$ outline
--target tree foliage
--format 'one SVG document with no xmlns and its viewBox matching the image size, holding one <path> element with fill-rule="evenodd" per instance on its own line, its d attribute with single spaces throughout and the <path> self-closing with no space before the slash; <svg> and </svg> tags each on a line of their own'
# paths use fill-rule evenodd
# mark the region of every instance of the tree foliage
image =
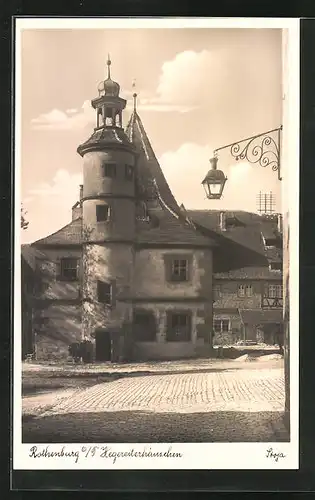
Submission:
<svg viewBox="0 0 315 500">
<path fill-rule="evenodd" d="M 21 227 L 24 231 L 25 230 L 28 228 L 29 223 L 26 219 L 26 215 L 27 213 L 24 209 L 22 205 L 21 208 Z"/>
</svg>

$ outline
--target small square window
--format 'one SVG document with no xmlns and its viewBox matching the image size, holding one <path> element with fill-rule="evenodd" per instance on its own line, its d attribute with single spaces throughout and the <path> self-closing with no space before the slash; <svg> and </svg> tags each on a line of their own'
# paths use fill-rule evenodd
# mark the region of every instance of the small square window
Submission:
<svg viewBox="0 0 315 500">
<path fill-rule="evenodd" d="M 132 181 L 133 179 L 134 174 L 134 170 L 133 166 L 129 165 L 125 165 L 125 178 L 128 180 Z"/>
<path fill-rule="evenodd" d="M 105 163 L 103 166 L 103 175 L 106 177 L 115 178 L 116 176 L 116 164 L 114 163 Z"/>
<path fill-rule="evenodd" d="M 97 280 L 97 290 L 98 302 L 110 305 L 112 304 L 112 284 L 101 281 Z"/>
<path fill-rule="evenodd" d="M 98 204 L 100 205 L 96 205 L 96 218 L 97 222 L 103 222 L 109 220 L 110 216 L 110 207 L 107 205 L 102 205 Z"/>
<path fill-rule="evenodd" d="M 78 279 L 78 264 L 79 260 L 76 258 L 62 258 L 60 261 L 60 278 L 63 280 L 70 281 L 74 281 Z"/>
<path fill-rule="evenodd" d="M 215 319 L 213 323 L 214 332 L 217 333 L 226 333 L 230 331 L 230 321 L 227 319 Z"/>
<path fill-rule="evenodd" d="M 188 279 L 188 260 L 186 259 L 175 259 L 172 261 L 171 268 L 171 281 L 181 282 L 189 280 Z"/>
</svg>

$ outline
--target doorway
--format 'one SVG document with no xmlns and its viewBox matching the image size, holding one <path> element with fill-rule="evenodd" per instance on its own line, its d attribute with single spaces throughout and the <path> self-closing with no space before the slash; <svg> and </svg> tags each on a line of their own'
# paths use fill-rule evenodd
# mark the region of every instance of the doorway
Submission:
<svg viewBox="0 0 315 500">
<path fill-rule="evenodd" d="M 107 361 L 111 361 L 111 352 L 112 348 L 111 341 L 111 336 L 109 331 L 105 330 L 99 330 L 96 332 L 95 341 L 95 360 L 101 362 Z"/>
</svg>

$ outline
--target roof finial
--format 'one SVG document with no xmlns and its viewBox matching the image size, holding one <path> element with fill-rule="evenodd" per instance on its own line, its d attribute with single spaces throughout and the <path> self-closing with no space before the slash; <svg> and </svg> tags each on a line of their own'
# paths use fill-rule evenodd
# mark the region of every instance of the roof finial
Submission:
<svg viewBox="0 0 315 500">
<path fill-rule="evenodd" d="M 107 62 L 108 74 L 108 79 L 112 78 L 111 77 L 110 70 L 111 61 L 110 58 L 110 54 L 108 54 Z"/>
<path fill-rule="evenodd" d="M 132 85 L 133 90 L 134 88 L 133 98 L 134 108 L 134 112 L 136 112 L 137 100 L 137 94 L 135 90 L 136 88 L 136 81 L 134 78 Z"/>
</svg>

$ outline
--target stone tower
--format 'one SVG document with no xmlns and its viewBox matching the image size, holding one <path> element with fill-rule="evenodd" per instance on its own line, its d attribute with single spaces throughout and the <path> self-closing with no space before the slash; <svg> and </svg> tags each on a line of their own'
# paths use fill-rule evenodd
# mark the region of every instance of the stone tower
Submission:
<svg viewBox="0 0 315 500">
<path fill-rule="evenodd" d="M 83 336 L 93 342 L 95 359 L 100 361 L 121 359 L 124 355 L 129 328 L 132 320 L 132 289 L 134 262 L 135 220 L 135 150 L 122 127 L 122 114 L 127 102 L 120 97 L 120 85 L 111 79 L 111 62 L 108 56 L 107 67 L 107 79 L 99 84 L 98 89 L 99 95 L 90 102 L 96 113 L 96 126 L 92 135 L 87 141 L 79 146 L 77 151 L 83 158 L 83 195 L 82 199 L 83 213 L 82 230 L 83 234 L 82 305 L 82 316 Z"/>
</svg>

